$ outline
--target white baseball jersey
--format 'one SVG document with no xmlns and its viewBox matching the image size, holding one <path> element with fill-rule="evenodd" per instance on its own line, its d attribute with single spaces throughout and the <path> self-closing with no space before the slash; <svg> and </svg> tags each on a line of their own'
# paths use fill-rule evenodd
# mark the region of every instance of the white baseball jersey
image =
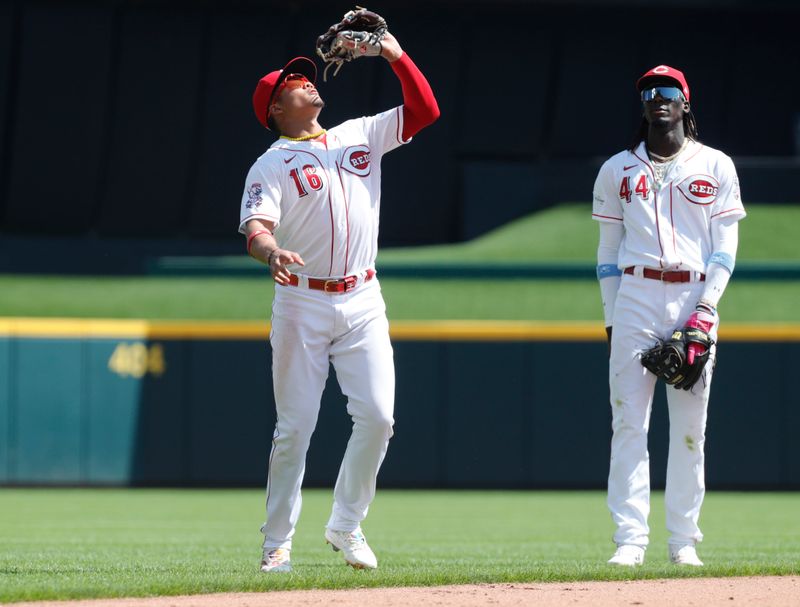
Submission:
<svg viewBox="0 0 800 607">
<path fill-rule="evenodd" d="M 281 247 L 299 253 L 305 262 L 305 267 L 289 266 L 290 271 L 314 277 L 342 277 L 373 268 L 376 260 L 380 204 L 380 164 L 383 154 L 407 142 L 402 140 L 402 106 L 373 116 L 349 120 L 327 131 L 326 137 L 316 141 L 294 141 L 279 139 L 256 161 L 249 171 L 242 199 L 239 231 L 245 234 L 245 224 L 252 219 L 265 219 L 276 223 L 275 236 Z"/>
<path fill-rule="evenodd" d="M 615 155 L 604 163 L 595 182 L 593 202 L 593 218 L 599 221 L 624 223 L 625 233 L 619 250 L 618 267 L 641 266 L 667 270 L 690 270 L 705 273 L 707 261 L 713 252 L 710 228 L 711 222 L 720 217 L 742 217 L 746 215 L 741 198 L 738 179 L 732 160 L 722 152 L 691 140 L 667 170 L 659 187 L 654 169 L 643 142 L 633 151 L 627 150 Z"/>
</svg>

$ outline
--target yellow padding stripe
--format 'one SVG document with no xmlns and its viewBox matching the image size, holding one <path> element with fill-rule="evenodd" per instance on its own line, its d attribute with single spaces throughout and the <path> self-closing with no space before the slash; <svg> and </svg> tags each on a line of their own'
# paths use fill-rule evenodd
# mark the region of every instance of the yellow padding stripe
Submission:
<svg viewBox="0 0 800 607">
<path fill-rule="evenodd" d="M 606 334 L 602 322 L 588 321 L 563 321 L 541 322 L 509 321 L 396 321 L 391 324 L 391 336 L 399 340 L 488 341 L 606 341 Z M 730 323 L 721 326 L 718 337 L 722 340 L 762 342 L 779 341 L 800 341 L 800 324 L 783 323 L 779 324 L 738 324 Z"/>
<path fill-rule="evenodd" d="M 566 341 L 593 341 L 607 338 L 601 322 L 554 322 L 500 321 L 447 321 L 396 321 L 391 323 L 390 330 L 392 338 L 399 340 L 480 341 L 545 341 L 549 340 Z"/>
<path fill-rule="evenodd" d="M 19 318 L 0 318 L 0 337 L 5 336 L 41 338 L 108 338 L 131 339 L 243 339 L 266 340 L 269 335 L 269 323 L 256 321 L 217 322 L 213 321 L 163 321 L 96 319 Z"/>
<path fill-rule="evenodd" d="M 266 340 L 269 335 L 269 323 L 265 321 L 162 321 L 95 319 L 21 318 L 0 318 L 0 337 L 41 338 L 179 339 L 228 340 Z M 396 340 L 423 341 L 601 341 L 606 339 L 602 321 L 545 322 L 507 321 L 392 321 L 390 328 L 391 337 Z M 772 341 L 800 341 L 800 324 L 723 324 L 720 330 L 720 340 L 765 342 Z"/>
</svg>

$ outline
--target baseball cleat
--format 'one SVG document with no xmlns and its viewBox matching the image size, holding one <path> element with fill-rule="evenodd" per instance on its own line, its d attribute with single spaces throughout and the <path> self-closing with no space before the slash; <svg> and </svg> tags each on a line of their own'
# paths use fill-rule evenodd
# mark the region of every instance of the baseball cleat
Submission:
<svg viewBox="0 0 800 607">
<path fill-rule="evenodd" d="M 699 559 L 694 546 L 692 545 L 670 545 L 669 549 L 670 555 L 670 560 L 673 564 L 700 567 L 704 566 L 704 563 Z"/>
<path fill-rule="evenodd" d="M 277 548 L 275 549 L 265 549 L 261 566 L 261 572 L 292 572 L 292 567 L 290 561 L 290 550 L 283 548 Z"/>
<path fill-rule="evenodd" d="M 642 565 L 644 561 L 645 549 L 642 547 L 634 545 L 623 545 L 619 545 L 614 555 L 608 560 L 608 564 L 622 566 L 632 567 Z"/>
<path fill-rule="evenodd" d="M 377 568 L 377 559 L 373 552 L 367 544 L 365 537 L 360 527 L 351 532 L 326 529 L 325 534 L 326 542 L 331 545 L 334 551 L 342 551 L 344 558 L 348 565 L 356 569 L 373 569 Z"/>
</svg>

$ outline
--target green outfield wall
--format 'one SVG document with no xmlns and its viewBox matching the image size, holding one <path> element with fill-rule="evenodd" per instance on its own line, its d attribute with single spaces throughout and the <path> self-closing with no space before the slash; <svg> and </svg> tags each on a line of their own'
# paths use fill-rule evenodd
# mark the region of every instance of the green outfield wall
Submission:
<svg viewBox="0 0 800 607">
<path fill-rule="evenodd" d="M 244 486 L 263 485 L 274 418 L 267 323 L 194 323 L 96 320 L 0 319 L 0 484 L 95 485 Z M 383 487 L 593 488 L 605 486 L 610 434 L 605 337 L 597 323 L 394 322 L 392 332 L 398 379 L 395 434 L 379 480 Z M 800 408 L 797 393 L 797 370 L 800 366 L 800 325 L 730 325 L 722 327 L 707 435 L 707 483 L 710 488 L 800 488 Z M 324 395 L 318 426 L 309 452 L 306 479 L 307 486 L 332 486 L 351 426 L 333 371 Z M 667 440 L 666 387 L 658 387 L 649 437 L 654 486 L 664 484 Z"/>
</svg>

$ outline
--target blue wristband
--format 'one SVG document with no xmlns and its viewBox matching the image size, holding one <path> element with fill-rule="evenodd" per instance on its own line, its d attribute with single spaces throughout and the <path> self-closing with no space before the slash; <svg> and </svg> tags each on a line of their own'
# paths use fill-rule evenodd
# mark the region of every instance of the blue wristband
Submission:
<svg viewBox="0 0 800 607">
<path fill-rule="evenodd" d="M 614 264 L 601 264 L 596 267 L 597 276 L 598 280 L 604 279 L 604 278 L 620 276 L 622 275 L 622 271 Z"/>
<path fill-rule="evenodd" d="M 716 263 L 724 267 L 732 274 L 735 264 L 734 258 L 730 254 L 723 252 L 714 252 L 708 260 L 708 264 L 712 263 Z"/>
</svg>

